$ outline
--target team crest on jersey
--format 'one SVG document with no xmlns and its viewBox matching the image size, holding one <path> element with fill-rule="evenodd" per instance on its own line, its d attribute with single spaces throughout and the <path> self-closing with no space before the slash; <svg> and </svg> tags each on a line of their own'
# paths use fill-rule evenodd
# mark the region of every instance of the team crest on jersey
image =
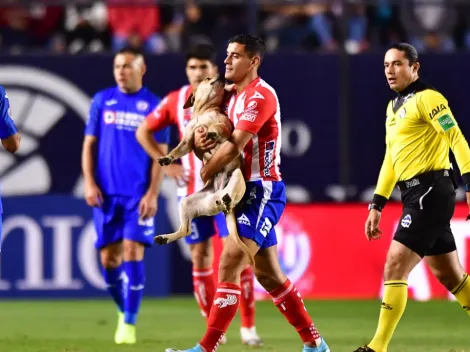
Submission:
<svg viewBox="0 0 470 352">
<path fill-rule="evenodd" d="M 410 214 L 406 214 L 408 215 L 405 215 L 401 221 L 401 226 L 405 228 L 409 228 L 412 222 L 412 219 Z"/>
<path fill-rule="evenodd" d="M 193 108 L 191 107 L 192 108 L 185 109 L 184 111 L 184 115 L 183 124 L 185 128 L 191 119 L 192 117 Z"/>
<path fill-rule="evenodd" d="M 138 101 L 136 105 L 137 110 L 142 111 L 143 111 L 147 110 L 149 106 L 148 102 L 141 100 L 142 101 Z"/>
<path fill-rule="evenodd" d="M 399 116 L 402 120 L 406 115 L 406 109 L 403 107 L 399 114 Z"/>
<path fill-rule="evenodd" d="M 103 114 L 104 122 L 107 124 L 111 124 L 115 122 L 116 118 L 116 113 L 113 111 L 111 111 L 105 110 Z"/>
</svg>

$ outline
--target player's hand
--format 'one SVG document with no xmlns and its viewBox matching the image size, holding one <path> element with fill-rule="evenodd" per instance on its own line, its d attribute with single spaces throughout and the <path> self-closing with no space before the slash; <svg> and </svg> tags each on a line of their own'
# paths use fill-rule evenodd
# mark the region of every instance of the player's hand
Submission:
<svg viewBox="0 0 470 352">
<path fill-rule="evenodd" d="M 176 181 L 179 186 L 183 186 L 187 184 L 189 182 L 190 178 L 190 172 L 184 168 L 181 164 L 178 164 L 172 163 L 163 169 L 166 175 L 176 180 Z"/>
<path fill-rule="evenodd" d="M 101 206 L 103 202 L 103 197 L 102 193 L 100 189 L 95 182 L 85 182 L 85 199 L 87 204 L 92 207 L 101 207 Z"/>
<path fill-rule="evenodd" d="M 151 192 L 147 192 L 142 198 L 139 204 L 139 217 L 144 220 L 154 217 L 157 211 L 158 203 L 158 198 L 157 194 Z"/>
<path fill-rule="evenodd" d="M 216 141 L 207 137 L 207 130 L 202 127 L 200 127 L 195 131 L 194 140 L 194 146 L 196 151 L 197 149 L 198 154 L 201 155 L 208 151 L 209 151 L 215 147 L 217 143 Z"/>
<path fill-rule="evenodd" d="M 368 240 L 368 241 L 380 239 L 382 232 L 378 227 L 380 220 L 381 216 L 381 212 L 375 209 L 371 209 L 365 225 L 365 233 Z"/>
</svg>

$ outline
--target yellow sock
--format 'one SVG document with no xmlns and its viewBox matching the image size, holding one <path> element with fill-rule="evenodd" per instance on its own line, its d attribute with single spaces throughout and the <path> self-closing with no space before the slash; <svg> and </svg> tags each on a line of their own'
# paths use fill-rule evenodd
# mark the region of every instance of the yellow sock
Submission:
<svg viewBox="0 0 470 352">
<path fill-rule="evenodd" d="M 466 312 L 470 315 L 470 279 L 468 274 L 466 273 L 461 281 L 451 292 L 456 298 Z"/>
<path fill-rule="evenodd" d="M 371 348 L 376 352 L 386 352 L 396 327 L 405 309 L 407 301 L 408 291 L 407 281 L 394 280 L 384 282 L 385 286 L 378 326 L 374 337 L 368 345 Z"/>
</svg>

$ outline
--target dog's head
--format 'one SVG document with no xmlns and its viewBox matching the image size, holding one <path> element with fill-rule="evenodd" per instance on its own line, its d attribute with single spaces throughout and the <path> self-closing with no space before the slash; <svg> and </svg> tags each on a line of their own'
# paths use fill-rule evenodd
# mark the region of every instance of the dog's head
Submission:
<svg viewBox="0 0 470 352">
<path fill-rule="evenodd" d="M 219 74 L 214 77 L 208 78 L 200 83 L 195 91 L 190 95 L 188 99 L 184 105 L 184 109 L 194 106 L 194 111 L 200 111 L 201 109 L 205 109 L 214 107 L 218 107 L 222 104 L 224 97 L 225 78 Z"/>
</svg>

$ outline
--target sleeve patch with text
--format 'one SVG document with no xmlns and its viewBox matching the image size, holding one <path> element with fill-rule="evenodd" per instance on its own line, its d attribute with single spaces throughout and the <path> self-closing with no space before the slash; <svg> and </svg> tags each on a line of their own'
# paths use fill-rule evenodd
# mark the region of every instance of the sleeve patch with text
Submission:
<svg viewBox="0 0 470 352">
<path fill-rule="evenodd" d="M 455 126 L 455 123 L 451 116 L 447 114 L 446 114 L 437 119 L 437 120 L 444 132 L 448 131 L 450 129 Z"/>
<path fill-rule="evenodd" d="M 443 104 L 441 104 L 432 109 L 432 110 L 429 114 L 429 118 L 432 119 L 436 116 L 443 111 L 447 109 L 445 105 Z"/>
</svg>

